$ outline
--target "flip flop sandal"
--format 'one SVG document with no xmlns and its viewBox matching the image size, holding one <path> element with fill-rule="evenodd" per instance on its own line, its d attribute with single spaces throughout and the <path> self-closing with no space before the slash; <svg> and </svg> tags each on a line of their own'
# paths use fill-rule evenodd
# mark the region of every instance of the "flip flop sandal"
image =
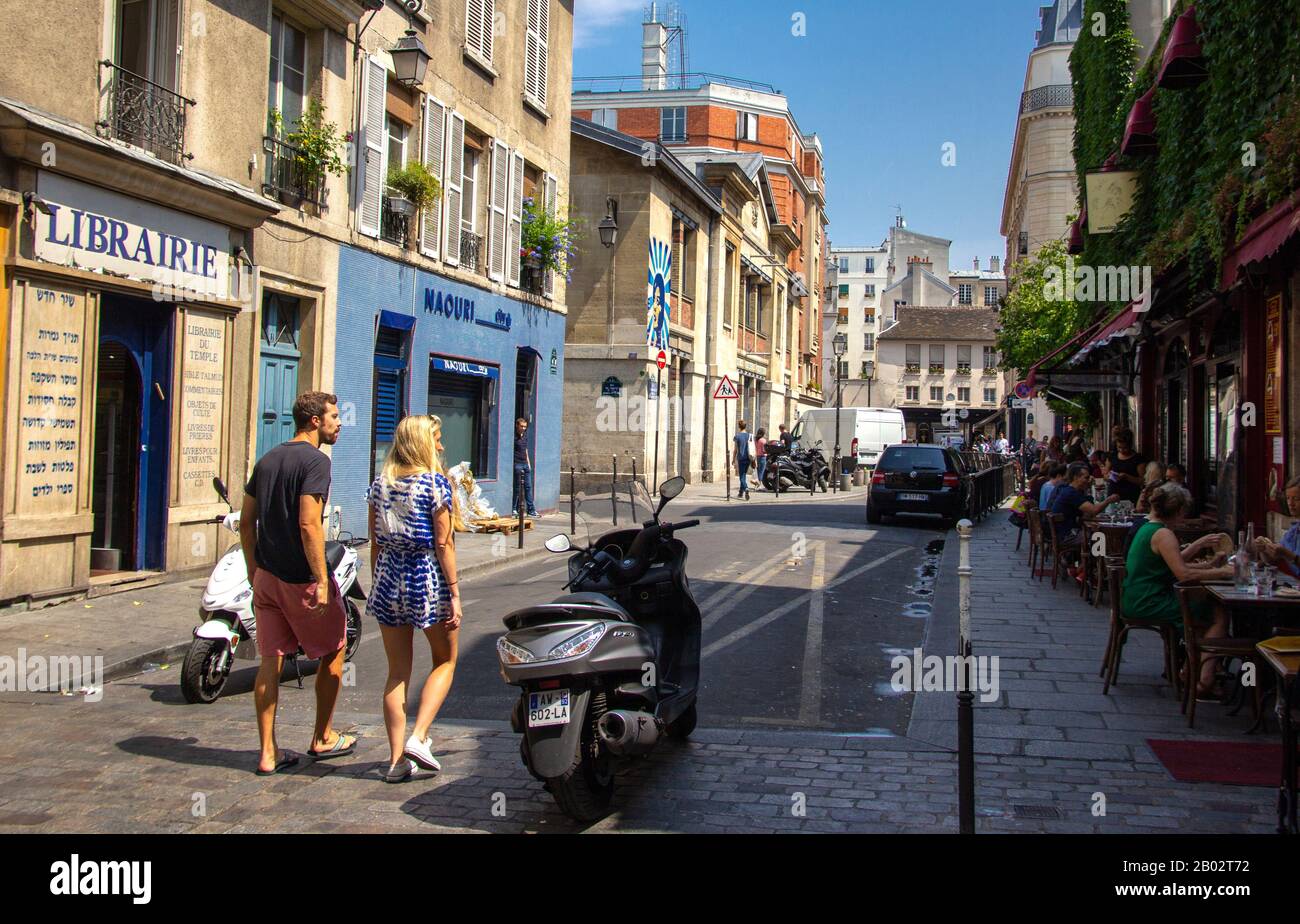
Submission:
<svg viewBox="0 0 1300 924">
<path fill-rule="evenodd" d="M 317 761 L 337 758 L 351 754 L 355 749 L 360 739 L 356 736 L 339 733 L 334 745 L 326 750 L 320 751 L 309 748 L 307 753 L 312 759 Z M 344 738 L 352 738 L 351 744 L 346 747 L 342 747 Z"/>
<path fill-rule="evenodd" d="M 283 752 L 272 770 L 264 770 L 259 767 L 255 771 L 256 775 L 261 776 L 268 776 L 277 774 L 287 769 L 297 765 L 299 762 L 299 757 Z"/>
</svg>

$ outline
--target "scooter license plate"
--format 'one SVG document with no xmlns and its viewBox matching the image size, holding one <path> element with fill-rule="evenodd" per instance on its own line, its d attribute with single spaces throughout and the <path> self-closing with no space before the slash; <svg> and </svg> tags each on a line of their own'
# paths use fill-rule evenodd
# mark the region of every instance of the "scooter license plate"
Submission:
<svg viewBox="0 0 1300 924">
<path fill-rule="evenodd" d="M 528 705 L 529 710 L 528 727 L 536 727 L 567 724 L 570 720 L 570 691 L 566 689 L 530 693 Z"/>
</svg>

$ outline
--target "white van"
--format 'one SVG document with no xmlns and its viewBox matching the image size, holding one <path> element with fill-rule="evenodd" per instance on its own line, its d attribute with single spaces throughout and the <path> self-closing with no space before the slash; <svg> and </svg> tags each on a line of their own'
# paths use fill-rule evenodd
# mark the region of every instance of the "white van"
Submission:
<svg viewBox="0 0 1300 924">
<path fill-rule="evenodd" d="M 905 438 L 905 426 L 902 411 L 895 408 L 854 407 L 840 409 L 839 441 L 842 456 L 856 456 L 858 466 L 874 467 L 880 454 L 886 446 L 903 442 Z M 792 432 L 792 438 L 805 448 L 814 447 L 820 439 L 825 457 L 830 461 L 836 441 L 836 408 L 820 408 L 806 411 L 801 415 Z"/>
</svg>

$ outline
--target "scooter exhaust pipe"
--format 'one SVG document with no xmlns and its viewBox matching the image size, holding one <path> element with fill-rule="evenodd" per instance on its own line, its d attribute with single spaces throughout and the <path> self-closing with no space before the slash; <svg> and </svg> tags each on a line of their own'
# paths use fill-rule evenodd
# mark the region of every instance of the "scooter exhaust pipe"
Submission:
<svg viewBox="0 0 1300 924">
<path fill-rule="evenodd" d="M 613 710 L 602 715 L 598 723 L 597 730 L 602 741 L 612 754 L 627 756 L 645 753 L 652 749 L 657 742 L 659 735 L 658 723 L 654 716 L 644 711 L 620 710 Z"/>
</svg>

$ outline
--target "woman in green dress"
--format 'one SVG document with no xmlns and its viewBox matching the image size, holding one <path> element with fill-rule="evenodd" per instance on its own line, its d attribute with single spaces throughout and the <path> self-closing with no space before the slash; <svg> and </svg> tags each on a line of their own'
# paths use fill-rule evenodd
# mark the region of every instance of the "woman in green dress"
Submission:
<svg viewBox="0 0 1300 924">
<path fill-rule="evenodd" d="M 1191 561 L 1207 548 L 1219 542 L 1222 534 L 1207 535 L 1181 550 L 1174 529 L 1183 519 L 1191 504 L 1191 496 L 1184 487 L 1170 484 L 1151 494 L 1149 519 L 1132 538 L 1126 561 L 1126 574 L 1121 601 L 1123 613 L 1130 618 L 1166 621 L 1182 629 L 1181 612 L 1173 584 L 1183 581 L 1204 581 L 1232 577 L 1232 566 L 1218 563 L 1196 564 Z M 1220 610 L 1211 614 L 1207 605 L 1194 609 L 1197 621 L 1207 625 L 1198 637 L 1215 638 L 1227 635 L 1227 616 Z M 1202 666 L 1197 695 L 1209 695 L 1212 689 L 1216 664 L 1211 658 Z"/>
</svg>

